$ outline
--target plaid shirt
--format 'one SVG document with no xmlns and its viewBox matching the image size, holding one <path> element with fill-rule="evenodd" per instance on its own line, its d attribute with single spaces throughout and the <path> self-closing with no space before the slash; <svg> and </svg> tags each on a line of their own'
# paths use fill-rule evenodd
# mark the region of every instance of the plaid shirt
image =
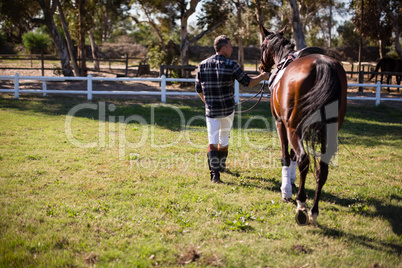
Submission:
<svg viewBox="0 0 402 268">
<path fill-rule="evenodd" d="M 199 64 L 195 85 L 196 92 L 203 93 L 206 103 L 205 108 L 207 117 L 214 118 L 227 116 L 234 112 L 235 105 L 234 98 L 234 80 L 236 79 L 238 82 L 247 87 L 250 83 L 251 79 L 240 67 L 237 63 L 229 59 L 222 55 L 215 54 Z"/>
</svg>

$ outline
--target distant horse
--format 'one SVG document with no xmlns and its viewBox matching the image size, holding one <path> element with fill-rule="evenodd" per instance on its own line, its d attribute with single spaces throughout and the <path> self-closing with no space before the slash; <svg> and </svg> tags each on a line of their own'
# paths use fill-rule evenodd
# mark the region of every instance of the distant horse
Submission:
<svg viewBox="0 0 402 268">
<path fill-rule="evenodd" d="M 398 72 L 402 73 L 402 60 L 397 60 L 390 58 L 382 58 L 377 64 L 374 72 L 379 72 L 380 68 L 381 70 L 381 83 L 383 83 L 383 76 L 384 76 L 383 72 Z M 392 78 L 392 74 L 387 74 L 387 84 L 390 84 Z M 397 86 L 398 85 L 400 85 L 401 81 L 401 75 L 396 75 Z M 377 74 L 373 74 L 369 77 L 368 81 L 372 80 L 374 77 L 374 75 L 377 79 Z M 398 87 L 398 91 L 399 93 L 399 89 Z M 389 87 L 388 90 L 389 92 Z"/>
<path fill-rule="evenodd" d="M 279 81 L 271 91 L 271 110 L 276 122 L 276 126 L 281 144 L 282 182 L 281 188 L 283 201 L 291 201 L 292 193 L 291 178 L 291 162 L 295 163 L 294 168 L 296 170 L 296 160 L 300 173 L 300 183 L 297 198 L 296 221 L 302 225 L 307 224 L 308 220 L 317 227 L 317 218 L 319 211 L 318 205 L 322 188 L 327 180 L 328 168 L 331 158 L 337 152 L 337 134 L 344 120 L 346 108 L 347 81 L 345 71 L 339 62 L 325 55 L 313 53 L 293 60 L 287 67 Z M 284 29 L 278 32 L 268 31 L 264 28 L 265 38 L 261 48 L 261 69 L 268 72 L 275 63 L 277 67 L 295 54 L 294 46 L 291 42 L 283 37 Z M 310 163 L 310 155 L 314 162 L 316 173 L 316 187 L 313 205 L 307 217 L 305 185 L 306 176 L 308 172 Z M 291 147 L 290 154 L 288 149 L 289 142 Z"/>
</svg>

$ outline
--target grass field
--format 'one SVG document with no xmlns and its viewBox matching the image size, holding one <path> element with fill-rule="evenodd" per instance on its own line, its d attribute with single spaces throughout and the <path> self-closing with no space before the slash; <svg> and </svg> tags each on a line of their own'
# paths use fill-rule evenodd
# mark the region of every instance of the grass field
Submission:
<svg viewBox="0 0 402 268">
<path fill-rule="evenodd" d="M 251 112 L 235 119 L 231 139 L 228 166 L 232 173 L 222 175 L 223 185 L 210 184 L 206 161 L 206 147 L 207 141 L 203 107 L 199 100 L 171 100 L 165 105 L 144 101 L 89 101 L 65 97 L 21 97 L 18 101 L 7 95 L 0 95 L 0 267 L 84 267 L 88 266 L 109 267 L 172 267 L 179 266 L 200 267 L 211 266 L 234 267 L 402 267 L 402 111 L 385 106 L 373 107 L 348 107 L 347 117 L 339 138 L 339 153 L 330 169 L 329 178 L 323 190 L 320 206 L 319 227 L 299 226 L 295 223 L 295 205 L 280 202 L 280 146 L 268 104 L 264 102 Z M 310 172 L 307 182 L 308 205 L 311 206 L 315 187 L 314 179 Z"/>
</svg>

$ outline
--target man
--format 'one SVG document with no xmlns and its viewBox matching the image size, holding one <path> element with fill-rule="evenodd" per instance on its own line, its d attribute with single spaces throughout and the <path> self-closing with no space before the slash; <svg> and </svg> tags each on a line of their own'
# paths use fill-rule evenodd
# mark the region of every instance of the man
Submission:
<svg viewBox="0 0 402 268">
<path fill-rule="evenodd" d="M 220 176 L 220 172 L 224 171 L 226 167 L 226 160 L 228 153 L 229 137 L 229 133 L 233 123 L 235 106 L 234 95 L 234 79 L 246 87 L 252 87 L 269 78 L 269 73 L 264 72 L 253 78 L 249 77 L 240 67 L 237 63 L 229 59 L 233 50 L 230 40 L 227 36 L 223 35 L 217 37 L 214 42 L 214 46 L 216 54 L 203 61 L 199 65 L 196 80 L 195 88 L 201 99 L 205 104 L 205 109 L 209 143 L 207 155 L 211 178 L 212 183 L 221 183 Z"/>
</svg>

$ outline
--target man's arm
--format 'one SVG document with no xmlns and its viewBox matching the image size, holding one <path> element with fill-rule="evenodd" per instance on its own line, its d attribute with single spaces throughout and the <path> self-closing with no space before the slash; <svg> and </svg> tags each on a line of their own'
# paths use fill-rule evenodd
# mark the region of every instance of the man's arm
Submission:
<svg viewBox="0 0 402 268">
<path fill-rule="evenodd" d="M 270 73 L 268 72 L 264 72 L 259 75 L 255 77 L 251 78 L 251 80 L 248 86 L 248 87 L 252 87 L 257 85 L 263 80 L 268 80 L 270 75 Z"/>
<path fill-rule="evenodd" d="M 201 100 L 205 103 L 205 101 L 204 96 L 202 92 L 197 92 Z"/>
</svg>

